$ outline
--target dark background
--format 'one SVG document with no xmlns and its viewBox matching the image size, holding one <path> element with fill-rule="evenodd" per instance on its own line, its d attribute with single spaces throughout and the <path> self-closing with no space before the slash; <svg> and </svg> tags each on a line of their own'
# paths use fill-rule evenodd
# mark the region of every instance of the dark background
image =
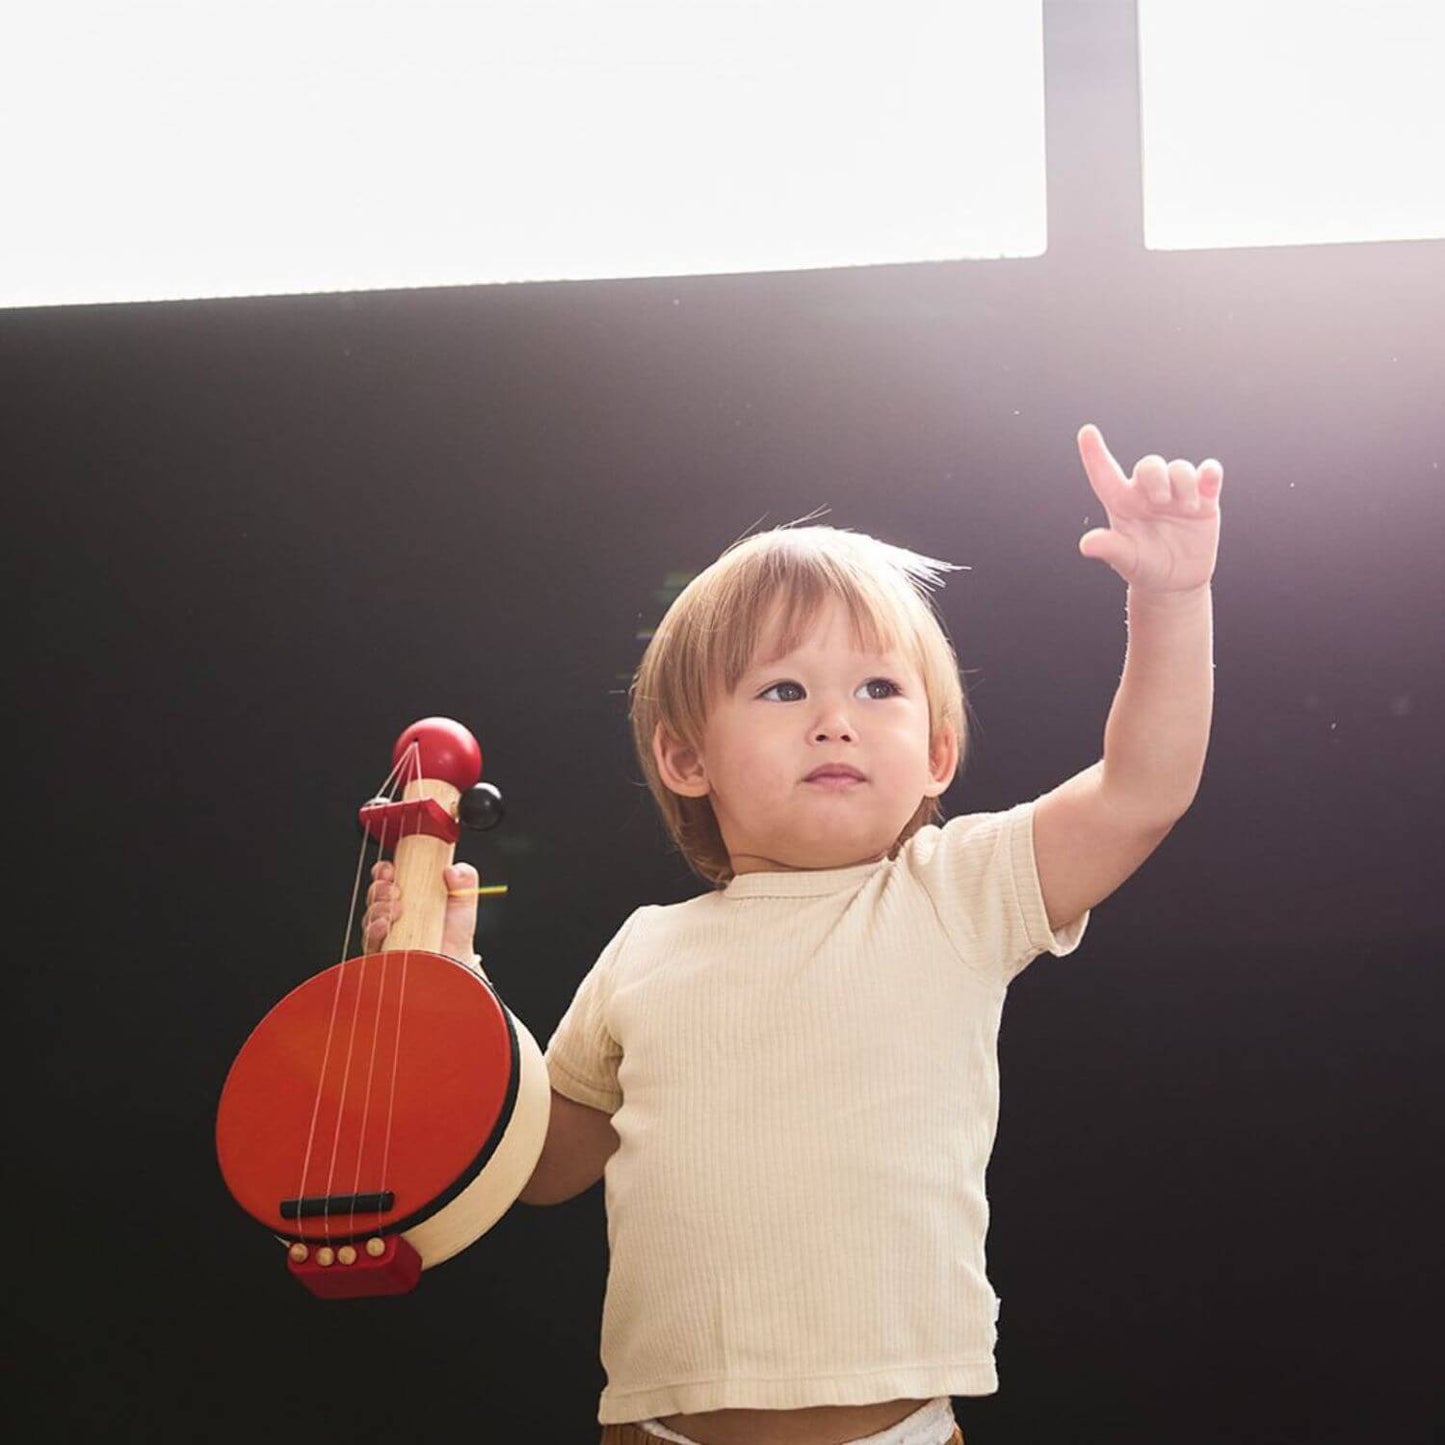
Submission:
<svg viewBox="0 0 1445 1445">
<path fill-rule="evenodd" d="M 829 507 L 826 519 L 964 564 L 941 598 L 981 726 L 949 812 L 994 810 L 1040 794 L 1096 759 L 1125 647 L 1123 583 L 1075 545 L 1102 516 L 1073 450 L 1078 426 L 1096 420 L 1126 468 L 1145 452 L 1225 461 L 1214 734 L 1199 801 L 1157 854 L 1095 917 L 1080 954 L 1028 968 L 1006 1007 L 989 1262 L 1002 1305 L 999 1395 L 956 1403 L 968 1442 L 1426 1442 L 1441 1417 L 1439 1219 L 1439 873 L 1445 245 L 1416 243 L 1153 254 L 1142 250 L 1132 6 L 1047 6 L 1050 249 L 1044 258 L 782 274 L 73 308 L 0 313 L 13 738 L 9 1303 L 15 1367 L 8 1392 L 27 1439 L 497 1439 L 594 1440 L 606 1240 L 601 1187 L 555 1210 L 519 1208 L 405 1299 L 326 1305 L 304 1294 L 221 1186 L 211 1136 L 220 1082 L 250 1027 L 292 985 L 335 960 L 355 859 L 354 810 L 386 773 L 392 739 L 412 718 L 441 712 L 469 722 L 511 807 L 504 829 L 465 840 L 462 853 L 511 893 L 486 909 L 480 948 L 505 999 L 544 1044 L 598 950 L 634 906 L 689 897 L 698 887 L 661 832 L 627 743 L 625 687 L 671 574 L 696 572 L 742 532 Z"/>
</svg>

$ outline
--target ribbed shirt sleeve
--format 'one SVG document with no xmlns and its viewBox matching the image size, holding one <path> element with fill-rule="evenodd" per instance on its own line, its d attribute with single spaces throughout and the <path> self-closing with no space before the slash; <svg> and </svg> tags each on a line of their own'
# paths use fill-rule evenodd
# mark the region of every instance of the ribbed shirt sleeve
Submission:
<svg viewBox="0 0 1445 1445">
<path fill-rule="evenodd" d="M 553 1033 L 544 1054 L 552 1088 L 571 1100 L 613 1114 L 623 1101 L 617 1073 L 623 1052 L 619 1041 L 607 1030 L 606 1011 L 614 981 L 613 971 L 641 909 L 636 911 L 624 922 L 580 984 L 571 1003 Z"/>
<path fill-rule="evenodd" d="M 1090 913 L 1086 912 L 1056 932 L 1050 929 L 1038 874 L 1032 831 L 1036 799 L 1002 812 L 959 816 L 938 827 L 925 828 L 908 841 L 898 860 L 926 892 L 945 934 L 964 962 L 1006 984 L 1033 958 L 1045 952 L 1061 957 L 1074 951 L 1082 940 Z"/>
</svg>

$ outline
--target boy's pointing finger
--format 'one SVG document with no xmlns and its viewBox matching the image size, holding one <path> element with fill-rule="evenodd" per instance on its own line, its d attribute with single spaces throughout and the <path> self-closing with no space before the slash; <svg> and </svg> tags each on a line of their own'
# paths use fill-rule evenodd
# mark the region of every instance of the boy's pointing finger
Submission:
<svg viewBox="0 0 1445 1445">
<path fill-rule="evenodd" d="M 1126 485 L 1125 475 L 1106 445 L 1098 427 L 1091 423 L 1082 427 L 1077 436 L 1077 442 L 1084 467 L 1094 490 L 1107 505 L 1111 497 Z"/>
</svg>

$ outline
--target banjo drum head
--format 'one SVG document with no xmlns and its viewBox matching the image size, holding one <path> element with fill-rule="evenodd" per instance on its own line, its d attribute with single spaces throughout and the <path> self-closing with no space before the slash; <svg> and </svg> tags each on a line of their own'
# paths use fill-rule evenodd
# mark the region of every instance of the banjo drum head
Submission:
<svg viewBox="0 0 1445 1445">
<path fill-rule="evenodd" d="M 402 950 L 351 958 L 303 982 L 268 1013 L 243 1045 L 223 1086 L 215 1129 L 218 1158 L 227 1188 L 246 1212 L 281 1239 L 341 1244 L 412 1228 L 441 1210 L 478 1176 L 502 1139 L 516 1104 L 521 1072 L 518 1041 L 509 1014 L 488 984 L 452 958 L 426 951 Z"/>
</svg>

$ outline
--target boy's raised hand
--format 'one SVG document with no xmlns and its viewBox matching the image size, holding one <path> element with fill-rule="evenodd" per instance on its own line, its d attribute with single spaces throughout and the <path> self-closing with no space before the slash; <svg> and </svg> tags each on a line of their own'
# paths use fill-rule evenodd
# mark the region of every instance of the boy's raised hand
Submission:
<svg viewBox="0 0 1445 1445">
<path fill-rule="evenodd" d="M 1078 434 L 1078 446 L 1089 481 L 1106 511 L 1110 527 L 1090 530 L 1079 541 L 1081 555 L 1106 562 L 1131 586 L 1150 591 L 1185 591 L 1208 584 L 1215 568 L 1220 528 L 1219 496 L 1222 484 L 1222 464 L 1211 458 L 1196 466 L 1182 459 L 1167 463 L 1157 454 L 1140 459 L 1128 479 L 1110 453 L 1097 426 L 1088 423 Z"/>
<path fill-rule="evenodd" d="M 379 861 L 371 868 L 373 881 L 367 891 L 367 909 L 362 921 L 362 945 L 365 952 L 373 952 L 381 947 L 393 923 L 403 910 L 404 904 L 394 878 L 394 865 L 388 861 Z M 469 897 L 448 897 L 440 953 L 469 963 L 475 956 L 474 939 L 479 898 L 473 892 Z M 452 864 L 444 870 L 443 877 L 448 892 L 477 888 L 478 871 L 469 863 Z"/>
</svg>

